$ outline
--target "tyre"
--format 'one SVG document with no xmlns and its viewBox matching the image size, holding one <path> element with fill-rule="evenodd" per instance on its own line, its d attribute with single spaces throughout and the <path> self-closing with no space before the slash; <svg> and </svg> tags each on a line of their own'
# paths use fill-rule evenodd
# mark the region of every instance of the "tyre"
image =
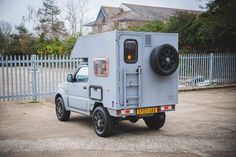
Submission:
<svg viewBox="0 0 236 157">
<path fill-rule="evenodd" d="M 109 114 L 107 110 L 107 109 L 102 106 L 99 106 L 94 109 L 92 118 L 93 120 L 94 129 L 97 135 L 101 137 L 107 137 L 111 135 L 113 130 L 114 124 L 114 120 Z"/>
<path fill-rule="evenodd" d="M 147 117 L 143 118 L 148 128 L 149 127 L 151 129 L 159 129 L 164 126 L 165 122 L 165 112 L 161 113 L 154 114 L 152 117 Z"/>
<path fill-rule="evenodd" d="M 172 74 L 177 70 L 179 63 L 179 56 L 177 50 L 172 46 L 168 44 L 164 44 L 159 47 L 154 48 L 151 53 L 150 57 L 150 61 L 151 67 L 155 73 L 160 74 L 158 75 L 168 76 Z"/>
<path fill-rule="evenodd" d="M 56 113 L 58 120 L 63 121 L 68 121 L 68 120 L 70 116 L 70 111 L 66 111 L 64 104 L 64 102 L 62 98 L 60 97 L 59 97 L 56 99 L 55 106 Z"/>
</svg>

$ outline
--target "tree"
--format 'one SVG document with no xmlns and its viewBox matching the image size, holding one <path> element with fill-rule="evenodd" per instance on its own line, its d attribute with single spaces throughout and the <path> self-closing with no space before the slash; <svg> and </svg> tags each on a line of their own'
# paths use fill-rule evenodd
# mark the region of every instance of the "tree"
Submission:
<svg viewBox="0 0 236 157">
<path fill-rule="evenodd" d="M 15 28 L 17 32 L 12 34 L 11 35 L 11 39 L 9 53 L 7 54 L 21 54 L 19 55 L 26 54 L 31 54 L 35 51 L 33 51 L 34 38 L 32 34 L 31 34 L 25 26 L 25 20 L 23 16 L 22 21 L 18 26 L 15 26 Z"/>
<path fill-rule="evenodd" d="M 14 55 L 33 54 L 45 54 L 49 55 L 62 54 L 69 54 L 71 51 L 75 43 L 78 36 L 76 33 L 76 31 L 82 32 L 82 24 L 80 27 L 78 24 L 78 29 L 75 29 L 75 33 L 71 36 L 66 36 L 66 31 L 64 26 L 64 22 L 59 20 L 60 10 L 55 4 L 54 0 L 44 0 L 43 5 L 44 6 L 37 11 L 37 18 L 35 15 L 35 11 L 32 7 L 28 7 L 28 11 L 29 15 L 25 17 L 23 17 L 21 23 L 15 27 L 14 33 L 11 31 L 12 29 L 10 24 L 4 21 L 0 21 L 0 54 Z M 30 33 L 25 24 L 25 22 L 34 22 L 35 20 L 39 21 L 38 24 L 37 29 L 39 32 L 39 34 L 34 34 Z"/>
<path fill-rule="evenodd" d="M 61 41 L 62 40 L 57 39 L 51 40 L 46 41 L 41 38 L 40 38 L 35 42 L 34 47 L 37 53 L 37 54 L 46 55 L 66 55 L 70 54 L 73 47 L 77 39 L 77 36 L 70 36 L 72 37 L 67 37 Z"/>
<path fill-rule="evenodd" d="M 64 52 L 62 53 L 66 54 L 70 54 L 77 40 L 78 36 L 78 35 L 74 36 L 73 36 L 65 38 L 63 42 L 64 48 Z"/>
<path fill-rule="evenodd" d="M 174 33 L 178 33 L 179 35 L 179 39 L 180 49 L 182 49 L 182 51 L 189 51 L 193 52 L 195 48 L 199 46 L 198 43 L 196 33 L 197 32 L 200 25 L 196 24 L 197 15 L 195 14 L 190 14 L 186 12 L 178 12 L 175 16 L 171 17 L 167 23 L 166 23 L 164 31 L 167 32 Z"/>
<path fill-rule="evenodd" d="M 64 35 L 65 35 L 66 31 L 64 24 L 64 22 L 59 20 L 58 16 L 60 15 L 61 11 L 58 6 L 57 7 L 54 0 L 44 0 L 43 4 L 43 8 L 40 8 L 37 13 L 39 19 L 39 23 L 40 23 L 38 27 L 36 27 L 36 31 L 37 29 L 40 33 L 42 35 L 47 39 L 60 38 Z"/>
<path fill-rule="evenodd" d="M 18 31 L 19 43 L 19 52 L 22 54 L 29 54 L 33 53 L 33 49 L 31 48 L 33 48 L 34 40 L 32 34 L 30 33 L 29 32 L 25 26 L 25 25 L 26 24 L 22 23 L 18 26 L 16 26 L 16 30 Z"/>
<path fill-rule="evenodd" d="M 235 13 L 236 7 L 236 0 L 209 0 L 206 7 L 207 11 L 206 11 L 199 15 L 191 14 L 184 12 L 178 12 L 175 16 L 171 17 L 167 23 L 154 22 L 150 22 L 144 25 L 132 29 L 138 31 L 155 31 L 174 32 L 179 34 L 180 52 L 193 53 L 198 53 L 221 52 L 236 52 L 236 11 Z"/>
<path fill-rule="evenodd" d="M 0 21 L 0 54 L 6 54 L 9 50 L 9 45 L 11 36 L 12 28 L 10 24 L 8 22 L 4 21 Z"/>
<path fill-rule="evenodd" d="M 25 18 L 29 25 L 33 27 L 33 28 L 37 28 L 35 27 L 37 26 L 39 21 L 38 16 L 38 10 L 34 9 L 32 6 L 28 5 L 27 10 L 28 10 L 28 14 L 24 17 L 27 17 Z"/>
<path fill-rule="evenodd" d="M 4 36 L 6 36 L 4 37 L 10 36 L 10 35 L 12 31 L 12 27 L 8 22 L 4 21 L 0 21 L 0 33 Z"/>
<path fill-rule="evenodd" d="M 66 14 L 66 19 L 68 22 L 70 26 L 71 35 L 74 36 L 78 33 L 80 36 L 83 33 L 84 29 L 85 18 L 87 10 L 88 4 L 88 0 L 79 0 L 75 2 L 74 0 L 68 0 L 66 4 L 65 11 L 67 15 Z"/>
<path fill-rule="evenodd" d="M 137 25 L 139 26 L 134 26 L 129 28 L 130 30 L 137 31 L 153 32 L 163 32 L 165 28 L 165 23 L 161 21 L 157 20 L 156 21 L 146 22 L 148 23 Z"/>
<path fill-rule="evenodd" d="M 200 30 L 199 31 L 199 35 L 206 37 L 200 42 L 203 42 L 207 44 L 210 44 L 214 49 L 218 49 L 218 51 L 236 51 L 236 18 L 235 20 L 236 14 L 236 1 L 234 0 L 210 0 L 207 4 L 207 8 L 208 10 L 200 16 L 198 20 L 202 25 Z"/>
</svg>

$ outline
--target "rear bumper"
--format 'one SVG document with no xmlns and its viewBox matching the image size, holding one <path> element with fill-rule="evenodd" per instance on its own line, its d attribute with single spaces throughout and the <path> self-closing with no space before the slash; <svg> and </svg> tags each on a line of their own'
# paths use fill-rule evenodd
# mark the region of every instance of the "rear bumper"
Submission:
<svg viewBox="0 0 236 157">
<path fill-rule="evenodd" d="M 161 106 L 148 107 L 142 108 L 130 108 L 119 110 L 115 110 L 115 115 L 112 116 L 118 117 L 122 117 L 135 116 L 140 117 L 151 116 L 156 113 L 172 111 L 175 111 L 175 105 L 163 105 Z M 112 113 L 114 114 L 114 112 Z"/>
</svg>

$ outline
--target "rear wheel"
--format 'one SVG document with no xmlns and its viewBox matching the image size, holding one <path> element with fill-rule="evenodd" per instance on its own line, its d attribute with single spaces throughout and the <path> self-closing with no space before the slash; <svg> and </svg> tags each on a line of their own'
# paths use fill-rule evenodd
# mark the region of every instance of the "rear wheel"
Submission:
<svg viewBox="0 0 236 157">
<path fill-rule="evenodd" d="M 164 126 L 165 122 L 165 112 L 161 113 L 154 114 L 152 117 L 147 117 L 143 118 L 147 126 L 151 129 L 159 129 Z"/>
<path fill-rule="evenodd" d="M 70 116 L 70 111 L 66 111 L 63 100 L 61 97 L 59 97 L 57 98 L 55 103 L 56 103 L 55 107 L 56 113 L 58 120 L 63 121 L 68 121 L 68 120 Z"/>
<path fill-rule="evenodd" d="M 113 130 L 114 124 L 114 120 L 109 114 L 106 108 L 102 107 L 103 106 L 99 106 L 95 108 L 93 112 L 93 118 L 92 116 L 93 121 L 94 129 L 97 135 L 102 137 L 106 137 L 111 135 Z"/>
</svg>

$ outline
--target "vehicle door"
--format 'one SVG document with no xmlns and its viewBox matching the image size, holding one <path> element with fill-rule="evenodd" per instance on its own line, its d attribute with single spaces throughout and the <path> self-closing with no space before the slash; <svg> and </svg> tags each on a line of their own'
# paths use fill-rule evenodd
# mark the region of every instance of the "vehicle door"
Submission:
<svg viewBox="0 0 236 157">
<path fill-rule="evenodd" d="M 72 82 L 69 82 L 68 89 L 68 106 L 72 108 L 84 111 L 87 111 L 88 109 L 88 94 L 89 96 L 88 87 L 88 67 L 89 66 L 85 65 L 83 66 L 82 66 L 75 72 L 74 77 Z"/>
<path fill-rule="evenodd" d="M 142 40 L 141 36 L 137 35 L 122 35 L 121 34 L 119 46 L 120 44 L 120 62 L 122 78 L 121 77 L 121 82 L 123 82 L 123 87 L 121 87 L 121 96 L 122 104 L 127 107 L 129 106 L 136 107 L 140 107 L 141 103 L 141 85 L 140 87 L 141 81 L 141 76 L 140 74 L 142 66 Z"/>
</svg>

